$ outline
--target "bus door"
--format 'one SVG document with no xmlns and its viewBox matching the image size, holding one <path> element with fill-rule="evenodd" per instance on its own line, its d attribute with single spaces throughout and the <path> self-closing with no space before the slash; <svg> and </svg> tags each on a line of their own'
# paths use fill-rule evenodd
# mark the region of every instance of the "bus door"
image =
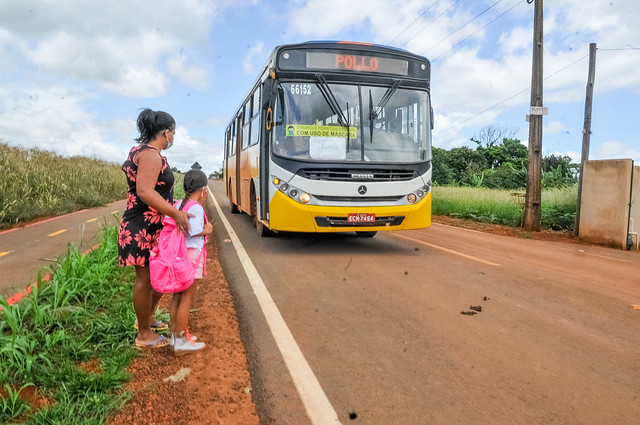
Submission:
<svg viewBox="0 0 640 425">
<path fill-rule="evenodd" d="M 236 118 L 236 135 L 235 158 L 235 194 L 233 203 L 241 207 L 241 162 L 242 138 L 243 134 L 242 127 L 242 112 Z"/>
<path fill-rule="evenodd" d="M 268 79 L 263 83 L 261 96 L 262 102 L 262 118 L 261 120 L 259 153 L 260 157 L 259 164 L 259 180 L 260 182 L 258 191 L 260 202 L 260 216 L 262 220 L 267 220 L 267 216 L 269 209 L 269 192 L 270 176 L 269 171 L 270 145 L 272 134 L 272 129 L 275 125 L 276 118 L 275 113 L 275 97 L 277 90 L 277 82 L 272 79 Z"/>
</svg>

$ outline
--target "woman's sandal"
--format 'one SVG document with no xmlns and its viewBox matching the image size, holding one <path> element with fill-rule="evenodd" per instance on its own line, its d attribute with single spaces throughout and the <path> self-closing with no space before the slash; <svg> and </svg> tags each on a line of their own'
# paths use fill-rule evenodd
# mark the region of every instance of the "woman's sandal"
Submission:
<svg viewBox="0 0 640 425">
<path fill-rule="evenodd" d="M 164 347 L 169 345 L 169 340 L 164 336 L 160 336 L 159 338 L 149 343 L 143 343 L 135 342 L 135 346 L 141 348 L 159 348 Z"/>
<path fill-rule="evenodd" d="M 155 323 L 151 324 L 151 329 L 155 331 L 161 331 L 166 330 L 169 328 L 167 324 L 160 320 L 157 320 Z M 134 329 L 138 330 L 138 323 L 137 318 L 134 323 Z"/>
</svg>

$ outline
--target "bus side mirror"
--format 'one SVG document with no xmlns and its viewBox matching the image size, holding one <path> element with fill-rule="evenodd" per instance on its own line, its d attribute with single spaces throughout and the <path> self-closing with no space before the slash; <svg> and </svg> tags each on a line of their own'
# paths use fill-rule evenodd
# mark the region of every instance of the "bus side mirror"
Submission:
<svg viewBox="0 0 640 425">
<path fill-rule="evenodd" d="M 431 128 L 433 131 L 434 127 L 434 114 L 433 109 L 434 108 L 430 107 L 430 120 Z"/>
<path fill-rule="evenodd" d="M 275 100 L 276 91 L 276 81 L 272 79 L 266 79 L 263 84 L 262 101 L 262 108 L 264 109 L 270 107 L 272 107 Z"/>
</svg>

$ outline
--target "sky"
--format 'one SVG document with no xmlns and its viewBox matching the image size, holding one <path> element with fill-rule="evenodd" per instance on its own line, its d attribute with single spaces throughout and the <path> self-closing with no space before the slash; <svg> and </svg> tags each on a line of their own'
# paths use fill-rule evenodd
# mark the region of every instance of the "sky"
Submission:
<svg viewBox="0 0 640 425">
<path fill-rule="evenodd" d="M 530 128 L 525 119 L 530 107 L 534 5 L 532 0 L 268 0 L 109 0 L 0 0 L 0 140 L 11 145 L 46 150 L 65 156 L 89 156 L 121 164 L 138 135 L 135 121 L 142 108 L 168 111 L 178 122 L 174 146 L 164 152 L 171 166 L 186 171 L 197 161 L 208 175 L 221 168 L 224 130 L 275 46 L 313 40 L 343 40 L 389 45 L 428 57 L 432 64 L 431 95 L 435 118 L 433 146 L 446 149 L 477 146 L 470 140 L 489 126 L 504 129 L 526 144 Z M 566 155 L 580 163 L 590 42 L 597 45 L 589 159 L 631 158 L 640 164 L 640 140 L 637 129 L 640 116 L 640 5 L 636 0 L 556 0 L 544 2 L 543 104 L 550 111 L 543 119 L 543 155 Z"/>
</svg>

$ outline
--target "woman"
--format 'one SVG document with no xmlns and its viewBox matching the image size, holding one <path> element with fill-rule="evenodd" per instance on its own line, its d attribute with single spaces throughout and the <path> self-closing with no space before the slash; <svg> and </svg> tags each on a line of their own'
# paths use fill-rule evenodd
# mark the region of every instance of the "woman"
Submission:
<svg viewBox="0 0 640 425">
<path fill-rule="evenodd" d="M 174 219 L 178 228 L 186 232 L 189 228 L 189 213 L 180 211 L 173 206 L 173 191 L 174 177 L 165 157 L 160 152 L 171 147 L 174 140 L 176 125 L 172 116 L 165 112 L 146 109 L 139 114 L 137 125 L 140 135 L 136 140 L 140 144 L 132 148 L 122 167 L 128 181 L 128 203 L 122 218 L 119 230 L 119 263 L 121 267 L 133 265 L 136 271 L 136 277 L 133 296 L 134 309 L 136 313 L 138 333 L 135 342 L 136 346 L 156 348 L 169 345 L 168 339 L 154 333 L 152 327 L 158 330 L 167 328 L 166 324 L 156 320 L 154 315 L 161 293 L 154 291 L 150 283 L 149 264 L 149 254 L 157 242 L 157 237 L 162 228 L 162 220 L 165 214 Z"/>
</svg>

